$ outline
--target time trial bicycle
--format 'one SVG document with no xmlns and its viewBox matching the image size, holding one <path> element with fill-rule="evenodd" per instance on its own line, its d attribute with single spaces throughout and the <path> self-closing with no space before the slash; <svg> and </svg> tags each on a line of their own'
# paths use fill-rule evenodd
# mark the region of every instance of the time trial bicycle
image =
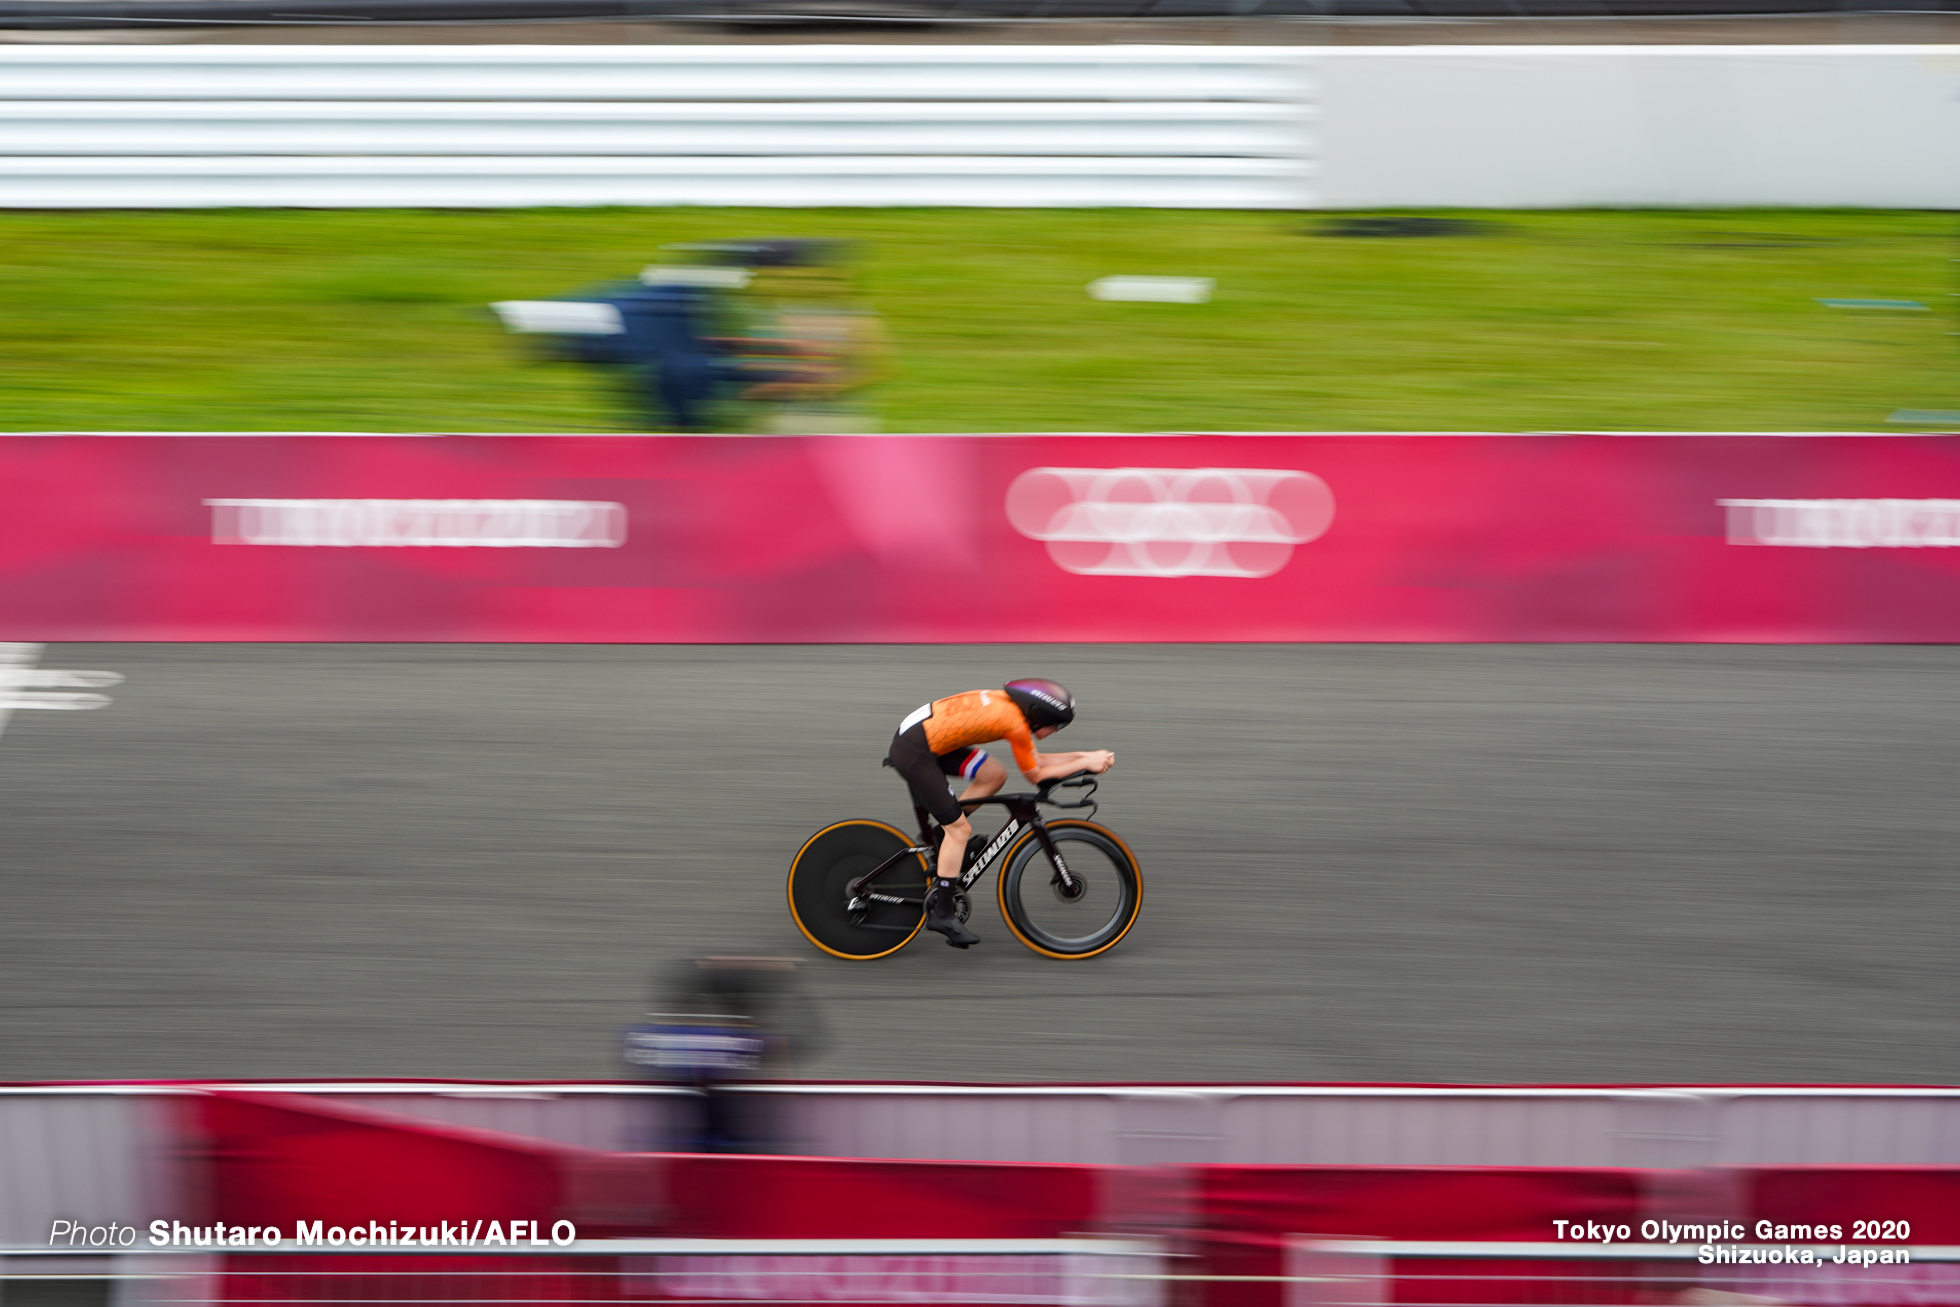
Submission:
<svg viewBox="0 0 1960 1307">
<path fill-rule="evenodd" d="M 1082 772 L 1043 782 L 1034 793 L 1003 794 L 967 801 L 966 806 L 1002 805 L 1008 819 L 994 835 L 971 840 L 957 887 L 957 914 L 964 923 L 972 907 L 967 893 L 997 862 L 1004 868 L 997 882 L 1001 915 L 1018 940 L 1034 952 L 1056 959 L 1088 958 L 1112 948 L 1132 927 L 1140 909 L 1143 883 L 1135 857 L 1119 835 L 1087 818 L 1042 819 L 1040 805 L 1096 813 L 1097 777 Z M 797 927 L 818 948 L 841 959 L 870 960 L 894 954 L 919 934 L 924 924 L 924 901 L 935 866 L 941 829 L 915 804 L 920 833 L 916 841 L 888 823 L 871 819 L 846 819 L 811 835 L 793 859 L 788 876 L 789 907 Z M 1076 792 L 1070 799 L 1054 798 L 1056 791 Z"/>
</svg>

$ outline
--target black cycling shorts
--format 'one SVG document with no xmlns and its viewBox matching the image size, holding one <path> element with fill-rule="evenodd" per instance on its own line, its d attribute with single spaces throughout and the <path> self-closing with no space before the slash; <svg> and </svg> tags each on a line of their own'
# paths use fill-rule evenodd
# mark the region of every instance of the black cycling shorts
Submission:
<svg viewBox="0 0 1960 1307">
<path fill-rule="evenodd" d="M 894 767 L 904 779 L 916 805 L 924 809 L 942 825 L 951 825 L 965 814 L 953 794 L 946 778 L 957 775 L 973 780 L 988 759 L 987 753 L 978 747 L 968 746 L 943 755 L 934 755 L 927 744 L 923 723 L 917 723 L 893 736 L 889 754 Z"/>
</svg>

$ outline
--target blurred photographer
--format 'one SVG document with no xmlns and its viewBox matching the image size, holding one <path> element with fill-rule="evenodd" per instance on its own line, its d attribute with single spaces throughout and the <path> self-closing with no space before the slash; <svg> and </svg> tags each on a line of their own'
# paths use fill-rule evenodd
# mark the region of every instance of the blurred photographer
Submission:
<svg viewBox="0 0 1960 1307">
<path fill-rule="evenodd" d="M 768 1095 L 741 1092 L 740 1085 L 760 1079 L 788 1078 L 796 1062 L 813 1054 L 818 1042 L 816 1011 L 796 983 L 794 960 L 762 957 L 704 957 L 679 964 L 669 971 L 657 997 L 661 1006 L 648 1023 L 626 1031 L 625 1061 L 641 1077 L 688 1091 L 659 1122 L 651 1145 L 664 1152 L 767 1152 L 781 1149 L 781 1133 Z"/>
</svg>

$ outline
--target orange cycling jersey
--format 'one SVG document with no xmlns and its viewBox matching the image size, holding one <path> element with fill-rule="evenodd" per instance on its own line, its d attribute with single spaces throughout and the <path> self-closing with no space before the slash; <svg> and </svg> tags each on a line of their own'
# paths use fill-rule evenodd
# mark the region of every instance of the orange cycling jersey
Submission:
<svg viewBox="0 0 1960 1307">
<path fill-rule="evenodd" d="M 915 712 L 903 721 L 901 730 L 922 723 L 928 747 L 936 756 L 997 739 L 1008 741 L 1016 762 L 1024 773 L 1035 771 L 1040 763 L 1030 728 L 1020 708 L 1000 689 L 970 691 L 936 700 Z"/>
</svg>

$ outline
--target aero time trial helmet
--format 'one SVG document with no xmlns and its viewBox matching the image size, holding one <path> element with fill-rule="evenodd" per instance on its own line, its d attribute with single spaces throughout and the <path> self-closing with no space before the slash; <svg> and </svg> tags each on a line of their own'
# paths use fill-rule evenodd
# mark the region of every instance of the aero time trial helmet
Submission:
<svg viewBox="0 0 1960 1307">
<path fill-rule="evenodd" d="M 1075 711 L 1075 699 L 1066 688 L 1053 680 L 1029 678 L 1008 681 L 1003 688 L 1010 698 L 1021 710 L 1032 728 L 1037 729 L 1048 726 L 1060 728 L 1071 724 Z"/>
</svg>

